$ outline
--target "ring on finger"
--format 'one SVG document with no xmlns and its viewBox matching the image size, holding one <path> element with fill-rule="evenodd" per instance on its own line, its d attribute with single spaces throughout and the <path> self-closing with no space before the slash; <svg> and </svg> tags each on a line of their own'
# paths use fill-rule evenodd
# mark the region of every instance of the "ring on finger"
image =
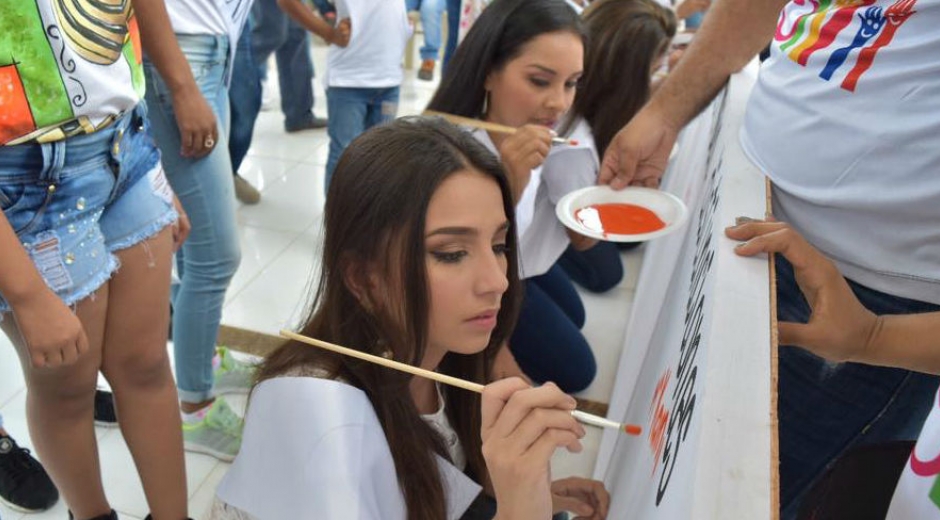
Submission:
<svg viewBox="0 0 940 520">
<path fill-rule="evenodd" d="M 204 141 L 204 147 L 207 148 L 213 148 L 215 144 L 215 140 L 211 137 L 206 137 Z"/>
</svg>

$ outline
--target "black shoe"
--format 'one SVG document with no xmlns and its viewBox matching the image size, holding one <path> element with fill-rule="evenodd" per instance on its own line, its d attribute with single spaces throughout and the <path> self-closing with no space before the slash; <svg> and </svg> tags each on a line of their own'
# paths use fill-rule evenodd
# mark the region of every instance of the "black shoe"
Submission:
<svg viewBox="0 0 940 520">
<path fill-rule="evenodd" d="M 98 389 L 95 393 L 94 414 L 95 425 L 109 428 L 113 428 L 118 426 L 116 414 L 113 399 L 113 394 L 107 391 Z"/>
<path fill-rule="evenodd" d="M 58 500 L 58 491 L 41 464 L 31 455 L 29 450 L 18 446 L 12 438 L 6 435 L 0 435 L 0 502 L 15 510 L 30 513 L 43 511 L 52 507 Z"/>
<path fill-rule="evenodd" d="M 328 119 L 315 117 L 312 117 L 304 123 L 298 126 L 291 126 L 285 125 L 285 131 L 288 133 L 294 133 L 309 130 L 326 128 L 328 124 Z"/>
<path fill-rule="evenodd" d="M 146 520 L 153 520 L 151 513 L 150 515 L 149 513 L 145 519 Z M 188 518 L 185 520 L 192 520 L 194 519 Z"/>
<path fill-rule="evenodd" d="M 109 513 L 104 515 L 100 515 L 88 520 L 119 520 L 117 513 L 113 510 Z M 69 520 L 74 520 L 74 517 L 71 511 L 69 511 Z"/>
</svg>

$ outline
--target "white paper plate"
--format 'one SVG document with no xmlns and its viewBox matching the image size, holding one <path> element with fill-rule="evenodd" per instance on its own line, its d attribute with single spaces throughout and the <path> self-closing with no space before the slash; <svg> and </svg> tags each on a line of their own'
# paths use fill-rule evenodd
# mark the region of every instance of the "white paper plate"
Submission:
<svg viewBox="0 0 940 520">
<path fill-rule="evenodd" d="M 640 187 L 630 187 L 616 191 L 607 186 L 592 186 L 572 192 L 563 197 L 556 205 L 556 217 L 568 228 L 580 234 L 597 239 L 614 242 L 641 242 L 664 236 L 680 228 L 687 220 L 687 208 L 679 198 L 669 193 L 655 189 Z M 632 204 L 646 208 L 654 212 L 667 226 L 654 232 L 639 234 L 622 234 L 604 233 L 588 227 L 581 223 L 575 216 L 576 211 L 590 205 L 616 203 Z"/>
</svg>

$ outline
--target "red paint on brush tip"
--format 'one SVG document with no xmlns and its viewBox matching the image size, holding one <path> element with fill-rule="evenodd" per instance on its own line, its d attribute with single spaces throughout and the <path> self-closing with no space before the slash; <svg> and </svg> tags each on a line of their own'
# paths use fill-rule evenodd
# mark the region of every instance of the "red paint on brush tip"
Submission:
<svg viewBox="0 0 940 520">
<path fill-rule="evenodd" d="M 632 424 L 627 424 L 623 426 L 624 432 L 630 435 L 638 436 L 642 434 L 642 429 L 640 426 Z"/>
<path fill-rule="evenodd" d="M 579 143 L 579 141 L 574 139 L 570 139 L 569 142 L 570 145 L 573 146 L 577 146 Z"/>
</svg>

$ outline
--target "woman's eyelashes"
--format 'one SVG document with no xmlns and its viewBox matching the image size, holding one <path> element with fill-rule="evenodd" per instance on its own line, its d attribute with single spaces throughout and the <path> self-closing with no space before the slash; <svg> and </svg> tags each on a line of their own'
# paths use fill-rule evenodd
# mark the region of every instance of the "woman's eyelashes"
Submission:
<svg viewBox="0 0 940 520">
<path fill-rule="evenodd" d="M 438 261 L 442 263 L 453 264 L 459 263 L 464 258 L 468 255 L 468 251 L 431 251 L 430 254 Z"/>
<path fill-rule="evenodd" d="M 529 80 L 532 85 L 540 89 L 550 88 L 552 81 L 544 78 L 538 77 L 530 77 Z M 571 90 L 576 89 L 579 85 L 581 80 L 582 79 L 579 78 L 575 79 L 569 80 L 564 83 L 564 88 L 567 90 Z"/>
<path fill-rule="evenodd" d="M 447 264 L 458 264 L 470 254 L 467 250 L 444 251 L 440 250 L 433 250 L 429 253 L 436 261 Z M 510 248 L 506 242 L 492 245 L 492 252 L 497 256 L 505 256 L 509 254 Z"/>
</svg>

